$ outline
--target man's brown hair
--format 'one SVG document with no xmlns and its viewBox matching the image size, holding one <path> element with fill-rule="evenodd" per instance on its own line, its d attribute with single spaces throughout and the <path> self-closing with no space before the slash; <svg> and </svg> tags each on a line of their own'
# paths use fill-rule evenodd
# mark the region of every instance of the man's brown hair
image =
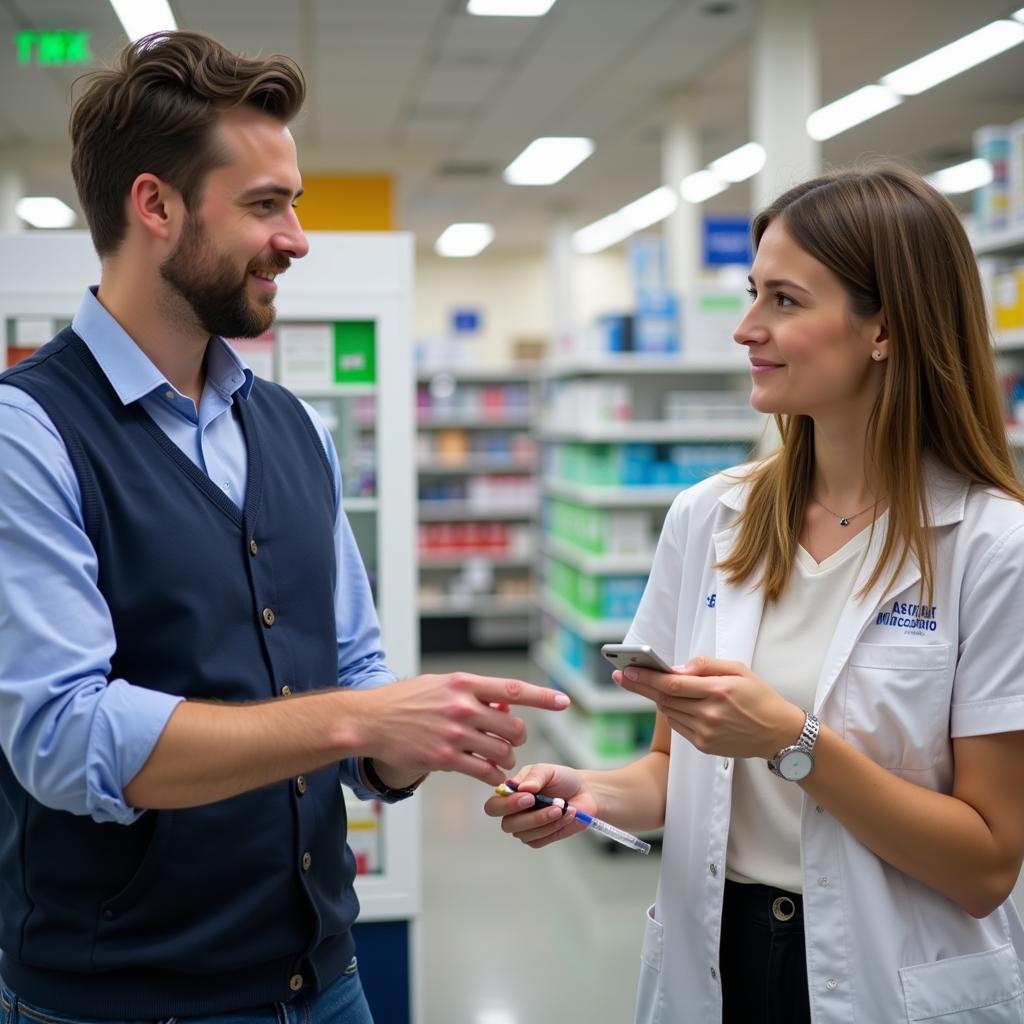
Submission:
<svg viewBox="0 0 1024 1024">
<path fill-rule="evenodd" d="M 280 54 L 254 60 L 232 52 L 208 36 L 191 32 L 162 32 L 146 36 L 124 47 L 113 66 L 84 75 L 85 89 L 74 103 L 70 120 L 73 178 L 100 258 L 115 252 L 127 229 L 125 202 L 134 181 L 141 173 L 153 173 L 180 192 L 189 211 L 199 203 L 206 174 L 227 161 L 213 138 L 218 114 L 246 103 L 288 124 L 300 110 L 305 96 L 305 79 L 293 60 Z"/>
</svg>

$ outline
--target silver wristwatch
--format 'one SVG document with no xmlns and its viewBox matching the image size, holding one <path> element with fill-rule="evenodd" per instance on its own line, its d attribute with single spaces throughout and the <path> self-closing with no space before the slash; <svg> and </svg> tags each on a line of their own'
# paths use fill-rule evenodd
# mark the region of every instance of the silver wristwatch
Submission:
<svg viewBox="0 0 1024 1024">
<path fill-rule="evenodd" d="M 806 778 L 813 768 L 813 752 L 819 732 L 819 719 L 813 714 L 805 711 L 805 722 L 796 744 L 782 749 L 772 758 L 767 761 L 768 768 L 775 775 L 787 781 L 798 782 Z"/>
</svg>

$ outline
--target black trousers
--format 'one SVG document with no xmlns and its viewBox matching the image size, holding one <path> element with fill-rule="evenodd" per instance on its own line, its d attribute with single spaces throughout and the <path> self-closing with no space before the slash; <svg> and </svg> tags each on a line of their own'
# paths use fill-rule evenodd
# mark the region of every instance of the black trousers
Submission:
<svg viewBox="0 0 1024 1024">
<path fill-rule="evenodd" d="M 723 1024 L 810 1024 L 810 1015 L 804 937 L 802 899 L 797 895 L 764 885 L 742 884 L 726 879 L 720 948 L 720 969 L 723 992 Z"/>
</svg>

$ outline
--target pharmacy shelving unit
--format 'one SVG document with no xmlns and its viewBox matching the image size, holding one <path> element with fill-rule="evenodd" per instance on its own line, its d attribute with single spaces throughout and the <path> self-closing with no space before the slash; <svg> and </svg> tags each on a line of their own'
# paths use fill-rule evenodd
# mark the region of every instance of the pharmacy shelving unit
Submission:
<svg viewBox="0 0 1024 1024">
<path fill-rule="evenodd" d="M 466 367 L 419 371 L 417 378 L 417 453 L 419 529 L 419 606 L 424 647 L 455 646 L 527 645 L 534 630 L 536 606 L 533 580 L 536 546 L 538 449 L 532 433 L 536 411 L 537 376 L 535 366 L 514 365 L 505 367 Z"/>
<path fill-rule="evenodd" d="M 1016 322 L 1009 326 L 1000 326 L 1000 312 L 995 308 L 999 301 L 1000 286 L 991 287 L 992 294 L 994 331 L 993 339 L 1000 366 L 1006 376 L 1024 380 L 1024 223 L 1015 227 L 976 235 L 971 239 L 976 255 L 986 264 L 997 263 L 1016 268 L 1016 281 L 1010 283 L 1015 292 Z M 1022 417 L 1024 402 L 1024 385 L 1018 385 L 1016 400 L 1013 394 L 1007 395 L 1008 436 L 1022 469 L 1024 469 L 1024 421 Z M 1014 300 L 1011 295 L 1011 309 Z"/>
<path fill-rule="evenodd" d="M 976 235 L 972 239 L 976 256 L 984 259 L 995 258 L 1024 267 L 1024 224 L 1019 224 L 1015 227 Z M 1024 326 L 994 331 L 994 343 L 1000 362 L 1010 372 L 1024 379 Z M 1008 437 L 1017 457 L 1018 469 L 1024 473 L 1024 423 L 1019 421 L 1008 424 Z M 1013 895 L 1019 908 L 1024 912 L 1024 873 L 1022 873 L 1014 890 Z M 1024 295 L 1018 294 L 1018 301 L 1024 308 Z"/>
<path fill-rule="evenodd" d="M 334 435 L 343 469 L 344 505 L 372 580 L 389 664 L 401 678 L 416 675 L 419 659 L 416 577 L 412 331 L 413 245 L 407 234 L 310 234 L 310 255 L 294 263 L 280 284 L 277 322 L 271 336 L 237 345 L 257 375 L 277 378 L 318 408 Z M 419 938 L 420 892 L 420 810 L 416 799 L 392 806 L 351 803 L 350 841 L 361 869 L 356 885 L 362 910 L 356 932 L 362 978 L 377 1019 L 419 1023 L 422 1019 Z M 99 266 L 89 238 L 84 232 L 0 234 L 0 263 L 6 268 L 0 282 L 0 366 L 16 360 L 73 317 L 85 286 L 99 279 Z"/>
<path fill-rule="evenodd" d="M 532 648 L 533 659 L 554 683 L 573 697 L 573 709 L 542 724 L 550 740 L 569 762 L 580 767 L 614 767 L 627 762 L 648 745 L 654 718 L 648 702 L 613 685 L 610 666 L 599 655 L 600 644 L 624 639 L 648 574 L 665 512 L 680 490 L 710 473 L 745 460 L 763 432 L 763 420 L 749 409 L 749 365 L 730 350 L 719 356 L 632 354 L 593 355 L 546 365 L 544 375 L 544 412 L 538 434 L 544 445 L 542 540 L 541 635 Z"/>
</svg>

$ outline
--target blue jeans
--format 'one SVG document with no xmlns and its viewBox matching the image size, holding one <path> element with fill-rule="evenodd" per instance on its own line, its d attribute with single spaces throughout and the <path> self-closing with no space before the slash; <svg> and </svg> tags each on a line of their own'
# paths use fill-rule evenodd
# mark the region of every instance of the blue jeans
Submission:
<svg viewBox="0 0 1024 1024">
<path fill-rule="evenodd" d="M 374 1024 L 365 998 L 354 959 L 352 963 L 338 979 L 320 994 L 300 995 L 287 1003 L 278 1003 L 248 1010 L 197 1017 L 175 1018 L 144 1024 Z M 0 981 L 0 1024 L 142 1024 L 103 1018 L 75 1017 L 52 1012 L 21 1000 Z"/>
</svg>

